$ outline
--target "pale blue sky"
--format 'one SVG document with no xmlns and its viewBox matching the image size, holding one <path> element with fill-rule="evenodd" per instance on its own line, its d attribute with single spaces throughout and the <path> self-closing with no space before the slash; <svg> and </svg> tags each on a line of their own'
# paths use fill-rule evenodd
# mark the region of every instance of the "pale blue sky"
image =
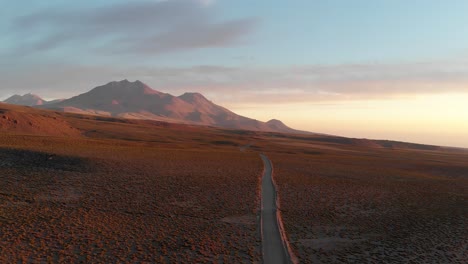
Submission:
<svg viewBox="0 0 468 264">
<path fill-rule="evenodd" d="M 204 11 L 213 23 L 249 19 L 254 20 L 246 26 L 250 28 L 231 42 L 220 45 L 222 49 L 213 52 L 213 48 L 188 48 L 184 50 L 177 50 L 177 54 L 170 52 L 149 57 L 145 54 L 144 65 L 185 66 L 205 64 L 239 65 L 241 58 L 251 58 L 256 65 L 344 64 L 363 63 L 395 63 L 434 60 L 468 56 L 467 1 L 446 1 L 424 0 L 405 1 L 399 0 L 354 1 L 334 0 L 321 1 L 305 0 L 286 1 L 218 0 L 206 6 Z M 36 1 L 26 3 L 15 1 L 3 1 L 1 13 L 1 47 L 3 55 L 18 47 L 47 37 L 57 29 L 78 30 L 73 23 L 67 24 L 66 15 L 51 22 L 60 24 L 53 27 L 49 25 L 36 26 L 32 28 L 15 28 L 14 25 L 21 16 L 45 11 L 85 13 L 97 7 L 111 7 L 123 2 L 130 6 L 127 1 Z M 89 45 L 78 42 L 63 43 L 48 52 L 34 55 L 46 60 L 90 62 L 95 61 L 99 63 L 118 60 L 120 56 L 103 54 L 90 50 L 91 44 L 98 45 L 104 36 L 98 39 L 87 39 Z M 122 30 L 134 31 L 143 26 L 152 27 L 152 19 Z M 178 12 L 185 14 L 183 8 L 173 10 L 175 17 Z M 136 56 L 129 63 L 141 65 Z M 110 34 L 104 26 L 99 33 Z M 134 5 L 150 1 L 130 1 Z M 155 23 L 165 23 L 165 20 L 154 20 Z M 185 60 L 186 55 L 193 59 Z"/>
<path fill-rule="evenodd" d="M 15 93 L 33 92 L 47 98 L 70 97 L 112 80 L 129 79 L 140 79 L 156 89 L 175 94 L 191 91 L 202 92 L 214 101 L 241 113 L 262 119 L 271 118 L 265 114 L 277 115 L 309 105 L 310 115 L 318 104 L 340 103 L 335 113 L 343 111 L 342 104 L 348 102 L 355 107 L 359 100 L 399 100 L 427 96 L 468 94 L 468 1 L 404 0 L 322 0 L 265 1 L 243 0 L 176 0 L 160 1 L 92 0 L 78 1 L 50 0 L 10 1 L 0 0 L 0 84 L 0 98 L 5 98 Z M 284 122 L 293 123 L 303 129 L 317 130 L 312 121 L 286 116 Z M 285 111 L 275 113 L 270 110 L 277 105 Z M 381 136 L 362 130 L 362 136 Z"/>
<path fill-rule="evenodd" d="M 353 63 L 419 61 L 463 55 L 467 55 L 468 33 L 466 12 L 468 8 L 468 1 L 445 1 L 423 0 L 408 1 L 396 0 L 357 0 L 349 1 L 330 0 L 324 1 L 303 0 L 299 1 L 219 1 L 219 13 L 231 13 L 230 17 L 253 16 L 261 22 L 251 44 L 245 52 L 254 55 L 262 62 L 280 64 L 334 64 Z"/>
</svg>

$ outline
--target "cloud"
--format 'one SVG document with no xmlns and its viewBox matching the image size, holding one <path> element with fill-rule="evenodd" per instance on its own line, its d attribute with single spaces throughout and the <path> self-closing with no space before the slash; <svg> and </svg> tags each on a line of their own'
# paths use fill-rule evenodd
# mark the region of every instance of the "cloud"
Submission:
<svg viewBox="0 0 468 264">
<path fill-rule="evenodd" d="M 217 0 L 196 0 L 196 1 L 205 6 L 209 6 L 214 4 L 216 1 Z"/>
<path fill-rule="evenodd" d="M 252 95 L 251 101 L 259 100 L 252 97 L 259 96 L 265 97 L 265 101 L 307 101 L 330 100 L 348 100 L 372 98 L 385 98 L 397 96 L 408 96 L 423 94 L 468 92 L 468 64 L 462 63 L 448 62 L 432 62 L 397 64 L 305 65 L 301 65 L 290 67 L 227 67 L 205 66 L 183 68 L 147 69 L 146 75 L 172 89 L 186 89 L 190 87 L 207 91 L 212 90 L 223 90 L 244 98 Z"/>
<path fill-rule="evenodd" d="M 130 43 L 127 45 L 123 45 L 119 51 L 126 51 L 149 54 L 157 54 L 169 52 L 180 51 L 203 48 L 212 48 L 229 46 L 237 43 L 242 37 L 250 32 L 255 22 L 253 19 L 245 19 L 244 20 L 232 21 L 223 23 L 208 25 L 193 24 L 191 25 L 185 25 L 181 28 L 162 33 L 148 38 L 140 42 L 135 42 L 131 39 L 127 39 L 125 42 Z"/>
<path fill-rule="evenodd" d="M 119 53 L 140 54 L 148 55 L 208 48 L 217 48 L 231 46 L 237 44 L 255 28 L 256 22 L 254 18 L 248 18 L 225 21 L 218 21 L 213 11 L 210 7 L 215 1 L 201 0 L 173 0 L 169 1 L 130 1 L 118 4 L 89 8 L 49 8 L 19 17 L 15 20 L 10 30 L 20 44 L 16 54 L 23 54 L 56 50 L 86 50 L 91 53 L 100 53 L 104 50 L 111 54 Z"/>
<path fill-rule="evenodd" d="M 0 83 L 11 90 L 1 90 L 0 96 L 6 97 L 15 92 L 35 92 L 46 97 L 65 97 L 84 92 L 96 86 L 115 80 L 127 79 L 134 80 L 139 79 L 156 89 L 174 94 L 181 94 L 188 91 L 196 91 L 201 92 L 217 103 L 230 105 L 251 103 L 260 104 L 310 102 L 323 102 L 370 99 L 386 99 L 398 97 L 409 97 L 424 94 L 468 93 L 468 64 L 461 62 L 447 61 L 443 62 L 432 62 L 397 64 L 326 65 L 300 65 L 292 67 L 231 67 L 212 65 L 203 65 L 191 67 L 151 67 L 147 66 L 133 67 L 122 65 L 104 66 L 99 64 L 94 66 L 58 64 L 39 68 L 31 66 L 20 68 L 0 67 L 3 73 L 0 77 Z"/>
</svg>

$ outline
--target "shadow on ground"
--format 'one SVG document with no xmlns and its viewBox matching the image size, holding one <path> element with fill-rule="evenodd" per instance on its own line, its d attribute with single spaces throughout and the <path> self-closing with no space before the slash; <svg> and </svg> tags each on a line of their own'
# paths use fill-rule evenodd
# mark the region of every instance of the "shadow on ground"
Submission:
<svg viewBox="0 0 468 264">
<path fill-rule="evenodd" d="M 0 168 L 5 168 L 32 169 L 42 169 L 66 171 L 79 172 L 90 172 L 93 166 L 89 160 L 83 158 L 70 156 L 59 155 L 51 153 L 34 151 L 8 148 L 0 148 Z"/>
</svg>

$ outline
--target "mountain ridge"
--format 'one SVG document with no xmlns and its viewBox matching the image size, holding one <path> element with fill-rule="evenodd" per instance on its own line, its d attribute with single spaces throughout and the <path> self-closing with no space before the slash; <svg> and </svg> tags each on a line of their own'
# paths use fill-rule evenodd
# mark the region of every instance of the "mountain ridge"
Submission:
<svg viewBox="0 0 468 264">
<path fill-rule="evenodd" d="M 155 90 L 146 84 L 138 80 L 132 82 L 126 79 L 119 81 L 114 81 L 95 87 L 89 91 L 64 100 L 48 102 L 37 96 L 41 101 L 36 104 L 26 101 L 17 100 L 15 104 L 19 104 L 37 107 L 75 113 L 134 119 L 143 119 L 188 124 L 210 126 L 232 129 L 302 134 L 310 132 L 296 130 L 287 126 L 282 122 L 275 119 L 265 122 L 239 115 L 207 99 L 203 94 L 196 92 L 187 92 L 181 95 L 177 96 Z"/>
</svg>

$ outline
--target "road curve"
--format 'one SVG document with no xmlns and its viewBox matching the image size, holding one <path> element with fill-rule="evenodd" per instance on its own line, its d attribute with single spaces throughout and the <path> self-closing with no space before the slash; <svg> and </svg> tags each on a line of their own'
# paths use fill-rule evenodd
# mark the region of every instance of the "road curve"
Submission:
<svg viewBox="0 0 468 264">
<path fill-rule="evenodd" d="M 286 245 L 286 241 L 283 241 L 283 235 L 282 237 L 280 226 L 283 226 L 278 222 L 277 207 L 277 198 L 275 186 L 272 179 L 272 165 L 270 160 L 265 155 L 261 154 L 264 165 L 264 172 L 262 177 L 261 194 L 262 195 L 261 202 L 261 222 L 262 244 L 263 263 L 267 264 L 286 263 L 291 263 Z"/>
</svg>

